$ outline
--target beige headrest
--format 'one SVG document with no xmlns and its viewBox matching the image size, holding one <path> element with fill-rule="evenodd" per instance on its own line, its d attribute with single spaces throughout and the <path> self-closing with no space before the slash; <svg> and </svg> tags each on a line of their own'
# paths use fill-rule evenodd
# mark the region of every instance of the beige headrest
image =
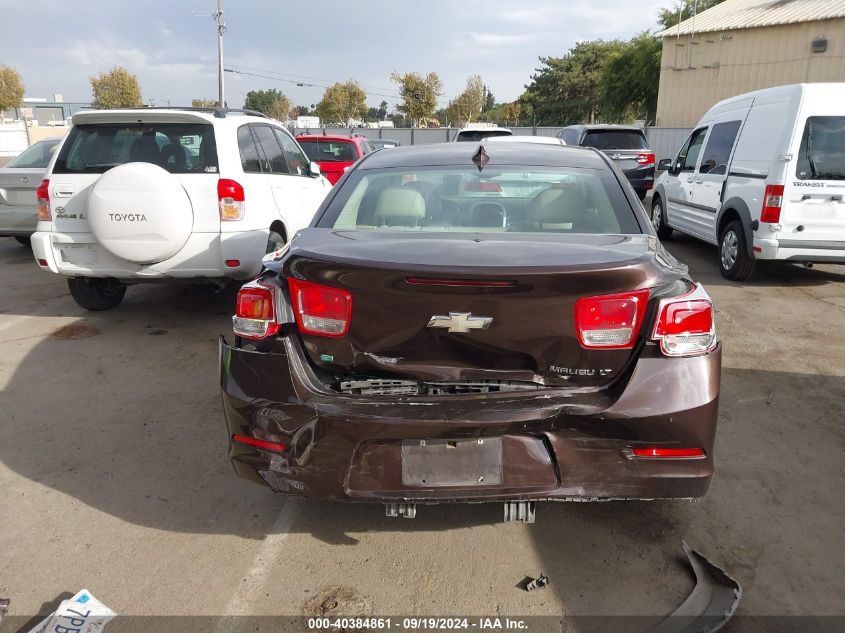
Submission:
<svg viewBox="0 0 845 633">
<path fill-rule="evenodd" d="M 377 223 L 408 225 L 413 226 L 420 220 L 424 219 L 426 214 L 426 207 L 424 199 L 421 193 L 413 189 L 407 188 L 391 188 L 383 190 L 378 198 L 375 211 L 375 218 Z"/>
<path fill-rule="evenodd" d="M 534 221 L 542 224 L 571 222 L 581 216 L 584 210 L 584 199 L 580 192 L 573 188 L 552 188 L 542 191 L 532 200 L 531 205 Z"/>
</svg>

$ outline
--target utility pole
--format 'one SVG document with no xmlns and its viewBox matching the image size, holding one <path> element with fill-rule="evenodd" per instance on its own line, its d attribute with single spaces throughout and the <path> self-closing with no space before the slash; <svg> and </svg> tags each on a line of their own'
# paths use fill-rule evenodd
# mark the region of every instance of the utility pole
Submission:
<svg viewBox="0 0 845 633">
<path fill-rule="evenodd" d="M 218 88 L 219 94 L 218 103 L 220 108 L 225 108 L 224 89 L 223 49 L 223 35 L 226 29 L 226 26 L 222 18 L 223 14 L 221 4 L 221 0 L 217 0 L 216 7 L 216 11 L 213 16 L 217 26 L 217 41 L 218 63 Z"/>
</svg>

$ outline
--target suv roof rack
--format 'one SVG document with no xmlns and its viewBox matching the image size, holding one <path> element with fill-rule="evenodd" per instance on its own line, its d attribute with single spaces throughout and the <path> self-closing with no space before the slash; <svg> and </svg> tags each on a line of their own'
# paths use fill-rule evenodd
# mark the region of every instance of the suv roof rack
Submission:
<svg viewBox="0 0 845 633">
<path fill-rule="evenodd" d="M 230 113 L 236 113 L 243 114 L 265 118 L 269 118 L 264 114 L 260 112 L 254 110 L 238 108 L 219 108 L 214 110 L 213 108 L 214 116 L 218 118 L 224 118 Z"/>
</svg>

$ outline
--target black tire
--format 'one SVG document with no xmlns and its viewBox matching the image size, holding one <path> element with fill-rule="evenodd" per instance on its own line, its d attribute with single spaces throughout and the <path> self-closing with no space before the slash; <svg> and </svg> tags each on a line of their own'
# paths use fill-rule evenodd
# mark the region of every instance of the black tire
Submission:
<svg viewBox="0 0 845 633">
<path fill-rule="evenodd" d="M 282 235 L 275 231 L 270 230 L 268 237 L 268 240 L 266 249 L 265 254 L 269 254 L 282 247 L 286 244 L 286 243 Z"/>
<path fill-rule="evenodd" d="M 14 236 L 15 241 L 16 240 L 22 245 L 28 248 L 32 247 L 31 246 L 31 240 L 29 236 L 23 237 L 25 236 Z"/>
<path fill-rule="evenodd" d="M 657 196 L 653 197 L 651 215 L 652 224 L 660 240 L 665 241 L 670 239 L 674 230 L 665 223 L 665 212 L 661 197 Z"/>
<path fill-rule="evenodd" d="M 126 286 L 120 284 L 117 280 L 106 278 L 69 278 L 68 284 L 71 295 L 78 305 L 90 311 L 102 311 L 112 309 L 120 304 L 126 292 Z"/>
<path fill-rule="evenodd" d="M 727 279 L 735 281 L 742 281 L 747 279 L 753 272 L 755 261 L 748 253 L 746 238 L 742 225 L 738 220 L 732 220 L 723 227 L 719 239 L 719 262 L 721 274 Z"/>
</svg>

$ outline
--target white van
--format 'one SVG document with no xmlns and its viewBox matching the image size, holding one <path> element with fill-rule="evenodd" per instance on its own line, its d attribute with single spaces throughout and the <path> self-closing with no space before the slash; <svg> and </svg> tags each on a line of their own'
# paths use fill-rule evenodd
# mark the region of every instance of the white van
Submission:
<svg viewBox="0 0 845 633">
<path fill-rule="evenodd" d="M 674 229 L 719 246 L 720 271 L 727 279 L 744 280 L 751 274 L 756 260 L 787 260 L 811 264 L 815 262 L 845 263 L 845 82 L 788 85 L 747 93 L 719 102 L 704 115 L 674 159 L 661 159 L 657 169 L 665 170 L 656 183 L 652 201 L 652 220 L 660 238 L 666 240 Z"/>
</svg>

